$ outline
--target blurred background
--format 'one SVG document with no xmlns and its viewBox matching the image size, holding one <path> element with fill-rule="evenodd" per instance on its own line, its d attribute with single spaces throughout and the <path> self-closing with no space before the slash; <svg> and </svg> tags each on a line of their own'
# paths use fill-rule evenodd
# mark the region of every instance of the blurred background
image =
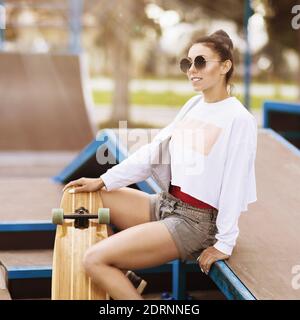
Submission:
<svg viewBox="0 0 300 320">
<path fill-rule="evenodd" d="M 1 50 L 5 52 L 36 53 L 54 53 L 84 54 L 87 59 L 89 77 L 86 81 L 92 97 L 93 105 L 93 118 L 99 127 L 118 127 L 118 120 L 129 120 L 129 126 L 163 127 L 173 119 L 178 110 L 195 92 L 178 67 L 179 60 L 186 55 L 187 46 L 193 36 L 208 34 L 223 28 L 232 38 L 235 48 L 235 74 L 232 82 L 234 86 L 233 92 L 257 118 L 260 126 L 262 104 L 265 99 L 280 100 L 292 102 L 299 101 L 300 93 L 300 30 L 292 27 L 292 18 L 296 19 L 297 10 L 293 13 L 292 8 L 297 5 L 297 1 L 285 0 L 255 0 L 251 1 L 219 0 L 214 1 L 206 0 L 95 0 L 10 0 L 0 2 L 6 9 L 6 29 L 2 31 L 0 45 Z"/>
</svg>

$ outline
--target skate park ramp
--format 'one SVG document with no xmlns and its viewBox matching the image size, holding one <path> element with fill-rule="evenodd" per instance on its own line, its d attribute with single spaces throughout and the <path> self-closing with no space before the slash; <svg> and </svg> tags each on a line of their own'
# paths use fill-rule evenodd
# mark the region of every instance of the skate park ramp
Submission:
<svg viewBox="0 0 300 320">
<path fill-rule="evenodd" d="M 260 129 L 258 137 L 258 146 L 256 164 L 257 192 L 257 202 L 250 205 L 247 213 L 241 215 L 239 223 L 240 232 L 236 247 L 232 255 L 226 264 L 240 280 L 256 299 L 295 299 L 300 300 L 300 290 L 295 288 L 293 284 L 296 280 L 296 275 L 293 271 L 295 266 L 299 265 L 299 256 L 295 252 L 299 252 L 300 240 L 299 226 L 300 222 L 299 200 L 300 180 L 300 151 L 286 140 L 271 129 Z"/>
<path fill-rule="evenodd" d="M 82 149 L 95 135 L 95 126 L 92 122 L 92 101 L 87 88 L 87 75 L 84 57 L 79 55 L 61 54 L 0 53 L 0 108 L 1 112 L 0 123 L 0 150 L 11 151 L 19 150 L 38 151 L 60 150 L 73 151 Z"/>
</svg>

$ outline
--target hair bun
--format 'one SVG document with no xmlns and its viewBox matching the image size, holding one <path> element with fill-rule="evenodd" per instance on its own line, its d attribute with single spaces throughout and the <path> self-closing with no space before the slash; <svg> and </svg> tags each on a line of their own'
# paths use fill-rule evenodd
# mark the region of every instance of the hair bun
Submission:
<svg viewBox="0 0 300 320">
<path fill-rule="evenodd" d="M 211 37 L 218 38 L 223 42 L 225 42 L 229 49 L 232 50 L 233 48 L 233 43 L 230 37 L 229 36 L 224 30 L 220 29 L 210 35 Z"/>
</svg>

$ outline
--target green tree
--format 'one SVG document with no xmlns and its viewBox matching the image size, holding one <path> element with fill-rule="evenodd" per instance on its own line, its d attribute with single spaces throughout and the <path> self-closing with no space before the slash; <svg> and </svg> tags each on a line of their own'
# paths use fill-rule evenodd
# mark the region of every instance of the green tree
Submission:
<svg viewBox="0 0 300 320">
<path fill-rule="evenodd" d="M 285 64 L 283 59 L 283 55 L 284 49 L 291 49 L 295 51 L 299 57 L 300 47 L 300 29 L 294 29 L 292 26 L 292 19 L 294 15 L 292 13 L 292 8 L 296 5 L 300 4 L 298 0 L 272 1 L 261 1 L 265 7 L 267 12 L 265 19 L 268 33 L 270 41 L 266 46 L 265 50 L 270 57 L 271 55 L 273 62 L 274 72 L 279 75 L 284 76 L 285 70 Z M 299 65 L 298 78 L 299 88 L 300 86 L 300 67 Z M 300 89 L 299 91 L 299 98 L 300 96 Z"/>
<path fill-rule="evenodd" d="M 149 27 L 153 29 L 159 34 L 160 28 L 151 20 L 146 15 L 145 10 L 146 0 L 121 0 L 106 0 L 98 1 L 89 2 L 89 11 L 92 11 L 97 17 L 100 25 L 99 36 L 99 42 L 108 47 L 109 61 L 107 62 L 111 64 L 114 83 L 114 88 L 113 92 L 112 105 L 111 122 L 116 126 L 119 120 L 129 120 L 129 83 L 131 75 L 131 40 L 136 37 L 142 37 L 146 28 Z"/>
</svg>

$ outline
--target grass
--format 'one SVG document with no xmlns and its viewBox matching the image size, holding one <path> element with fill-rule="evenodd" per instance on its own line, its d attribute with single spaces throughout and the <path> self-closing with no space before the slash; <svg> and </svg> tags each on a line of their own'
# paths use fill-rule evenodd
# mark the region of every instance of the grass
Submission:
<svg viewBox="0 0 300 320">
<path fill-rule="evenodd" d="M 179 107 L 183 105 L 186 101 L 195 94 L 177 94 L 172 91 L 169 91 L 152 93 L 148 91 L 138 91 L 130 93 L 130 98 L 131 104 L 141 105 L 146 106 L 161 106 L 161 105 L 173 107 Z M 94 91 L 93 94 L 94 104 L 111 104 L 112 98 L 112 93 L 107 91 Z"/>
<path fill-rule="evenodd" d="M 153 93 L 148 91 L 139 91 L 135 92 L 131 92 L 130 96 L 131 104 L 136 105 L 145 106 L 143 107 L 152 106 L 158 106 L 156 107 L 165 106 L 174 107 L 178 108 L 184 105 L 185 102 L 190 98 L 195 95 L 194 93 L 190 94 L 177 94 L 172 91 L 158 92 Z M 271 100 L 288 101 L 292 102 L 294 99 L 289 99 L 278 94 L 264 97 L 258 96 L 251 96 L 251 109 L 259 109 L 262 107 L 264 100 Z M 103 104 L 110 105 L 112 100 L 112 92 L 106 91 L 93 91 L 93 99 L 95 104 L 99 105 Z M 237 94 L 237 98 L 243 103 L 243 96 Z"/>
<path fill-rule="evenodd" d="M 147 128 L 145 129 L 152 128 L 161 128 L 161 126 L 154 125 L 153 123 L 149 122 L 135 122 L 130 120 L 128 121 L 127 122 L 127 128 Z M 115 121 L 109 120 L 108 121 L 104 121 L 99 123 L 98 125 L 98 129 L 109 128 L 119 128 L 119 121 L 113 122 Z"/>
</svg>

